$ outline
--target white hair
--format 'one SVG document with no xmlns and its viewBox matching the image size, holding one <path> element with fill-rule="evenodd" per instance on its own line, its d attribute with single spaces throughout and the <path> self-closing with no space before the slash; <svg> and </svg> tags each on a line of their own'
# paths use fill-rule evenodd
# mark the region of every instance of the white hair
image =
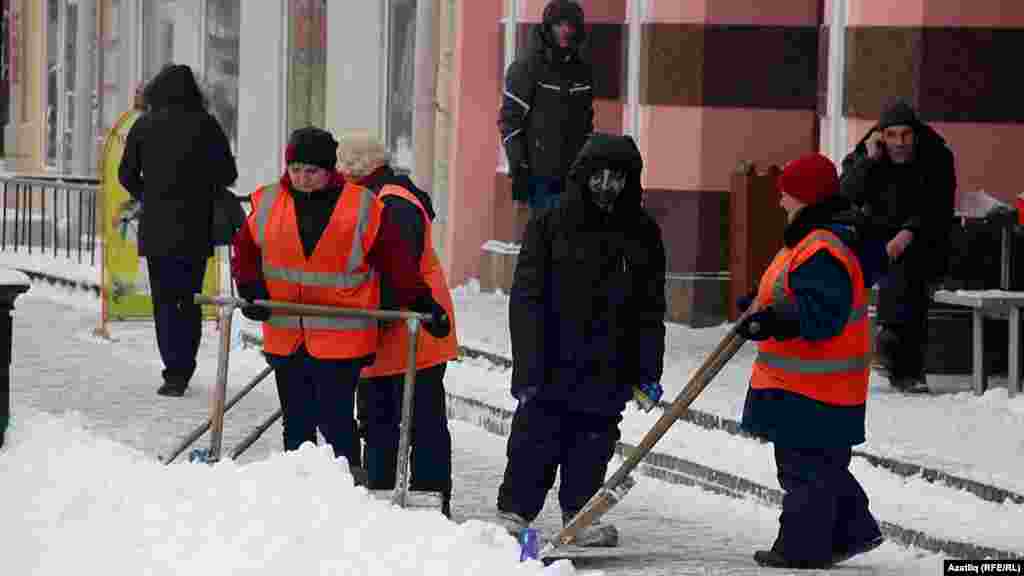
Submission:
<svg viewBox="0 0 1024 576">
<path fill-rule="evenodd" d="M 391 161 L 391 155 L 387 150 L 383 142 L 373 134 L 367 131 L 354 130 L 344 132 L 339 135 L 339 145 L 337 149 L 338 169 L 347 176 L 354 178 L 361 178 L 372 173 L 380 167 L 389 165 Z"/>
</svg>

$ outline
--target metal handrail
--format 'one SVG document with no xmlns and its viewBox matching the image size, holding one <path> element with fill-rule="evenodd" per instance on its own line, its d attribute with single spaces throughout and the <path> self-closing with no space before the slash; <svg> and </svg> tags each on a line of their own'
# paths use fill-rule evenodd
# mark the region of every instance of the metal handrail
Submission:
<svg viewBox="0 0 1024 576">
<path fill-rule="evenodd" d="M 98 229 L 98 210 L 100 190 L 98 184 L 68 181 L 64 179 L 14 175 L 0 178 L 3 189 L 0 203 L 0 250 L 19 252 L 23 250 L 30 254 L 36 252 L 47 253 L 54 258 L 62 257 L 82 263 L 86 256 L 90 265 L 97 265 L 97 245 L 101 235 Z M 13 207 L 13 218 L 9 217 Z"/>
</svg>

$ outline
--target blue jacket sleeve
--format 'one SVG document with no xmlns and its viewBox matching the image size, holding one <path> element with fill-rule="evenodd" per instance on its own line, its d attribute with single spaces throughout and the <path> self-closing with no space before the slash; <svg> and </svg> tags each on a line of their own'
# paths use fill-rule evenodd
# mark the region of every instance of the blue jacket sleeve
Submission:
<svg viewBox="0 0 1024 576">
<path fill-rule="evenodd" d="M 849 318 L 852 307 L 853 288 L 850 277 L 845 268 L 839 261 L 826 251 L 819 251 L 802 264 L 790 272 L 789 281 L 795 296 L 796 309 L 782 312 L 791 316 L 786 319 L 798 321 L 800 337 L 809 341 L 821 341 L 838 336 L 844 328 Z"/>
</svg>

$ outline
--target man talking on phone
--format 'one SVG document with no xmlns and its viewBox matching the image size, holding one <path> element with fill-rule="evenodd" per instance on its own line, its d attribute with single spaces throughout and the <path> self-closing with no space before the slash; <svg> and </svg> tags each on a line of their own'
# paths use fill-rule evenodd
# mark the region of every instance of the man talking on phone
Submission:
<svg viewBox="0 0 1024 576">
<path fill-rule="evenodd" d="M 920 120 L 914 109 L 902 98 L 886 108 L 879 121 L 842 162 L 840 193 L 860 208 L 868 223 L 864 241 L 885 246 L 883 259 L 888 261 L 888 273 L 879 280 L 878 286 L 876 351 L 893 388 L 905 392 L 927 392 L 924 370 L 924 359 L 927 343 L 928 306 L 935 286 L 945 274 L 948 266 L 956 179 L 953 153 L 939 134 Z"/>
</svg>

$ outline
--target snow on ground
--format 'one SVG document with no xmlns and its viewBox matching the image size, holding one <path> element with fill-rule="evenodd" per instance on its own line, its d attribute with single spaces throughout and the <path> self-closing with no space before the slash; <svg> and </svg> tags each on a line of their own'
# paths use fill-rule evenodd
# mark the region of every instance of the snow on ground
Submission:
<svg viewBox="0 0 1024 576">
<path fill-rule="evenodd" d="M 864 451 L 930 467 L 1018 492 L 1024 491 L 1024 394 L 1010 399 L 1005 388 L 992 388 L 980 397 L 970 391 L 969 376 L 929 376 L 929 383 L 943 392 L 936 395 L 904 395 L 891 392 L 885 378 L 873 373 L 867 413 L 867 442 L 857 448 Z M 507 322 L 508 300 L 506 296 L 480 293 L 476 281 L 453 290 L 461 344 L 511 356 Z M 729 326 L 695 329 L 667 323 L 666 361 L 662 382 L 667 400 L 673 398 L 726 333 Z M 693 408 L 735 420 L 739 419 L 756 348 L 748 343 L 693 404 Z M 991 384 L 1005 386 L 1005 379 L 990 378 Z"/>
<path fill-rule="evenodd" d="M 263 461 L 242 465 L 226 460 L 212 467 L 184 462 L 166 467 L 137 451 L 85 430 L 74 416 L 59 418 L 18 407 L 18 417 L 0 457 L 0 474 L 4 479 L 0 507 L 8 518 L 21 518 L 2 527 L 5 573 L 50 575 L 80 573 L 83 567 L 103 568 L 103 574 L 414 574 L 561 574 L 575 573 L 567 561 L 545 569 L 538 561 L 520 563 L 518 543 L 494 524 L 473 520 L 460 524 L 450 522 L 437 512 L 404 511 L 370 497 L 365 489 L 354 487 L 345 459 L 334 460 L 327 447 L 307 445 L 295 453 L 276 453 Z"/>
<path fill-rule="evenodd" d="M 967 492 L 928 482 L 918 477 L 905 478 L 871 465 L 862 459 L 855 459 L 851 468 L 870 498 L 872 512 L 879 518 L 938 537 L 1000 548 L 1024 554 L 1024 544 L 1016 527 L 1024 524 L 1024 506 L 1010 503 L 998 504 L 984 501 Z M 658 443 L 655 450 L 736 475 L 779 490 L 772 445 L 703 428 L 684 422 L 677 422 Z M 448 392 L 469 397 L 513 411 L 517 403 L 507 391 L 510 372 L 482 359 L 466 359 L 448 366 L 445 385 Z M 641 412 L 631 405 L 627 409 L 622 426 L 622 441 L 636 445 L 661 414 Z"/>
<path fill-rule="evenodd" d="M 101 256 L 101 244 L 97 243 L 95 258 L 97 265 L 90 265 L 90 254 L 84 249 L 79 264 L 77 251 L 73 250 L 70 258 L 53 258 L 52 252 L 48 254 L 38 247 L 33 247 L 33 251 L 29 254 L 27 247 L 23 247 L 18 251 L 4 250 L 0 256 L 0 261 L 3 267 L 25 270 L 71 280 L 80 283 L 90 285 L 97 285 L 101 282 L 98 265 Z M 64 248 L 58 246 L 58 254 L 63 256 Z"/>
<path fill-rule="evenodd" d="M 204 417 L 206 393 L 215 373 L 216 333 L 213 324 L 206 323 L 198 373 L 185 399 L 168 400 L 154 395 L 161 367 L 151 322 L 111 324 L 115 341 L 100 340 L 90 333 L 97 320 L 98 302 L 91 293 L 34 282 L 30 292 L 18 300 L 15 310 L 15 341 L 12 398 L 29 404 L 15 415 L 33 409 L 59 413 L 79 406 L 92 412 L 87 428 L 105 430 L 110 437 L 151 455 L 165 452 Z M 1021 418 L 1019 398 L 1008 402 L 1004 391 L 993 391 L 978 399 L 970 394 L 904 397 L 875 390 L 869 414 L 882 412 L 891 418 L 887 428 L 876 420 L 868 429 L 874 443 L 879 435 L 904 442 L 904 453 L 915 452 L 932 466 L 940 453 L 949 461 L 957 457 L 992 476 L 1011 478 L 1022 469 L 1020 443 L 1008 453 L 988 454 L 992 447 L 1019 438 L 1020 422 L 1006 419 Z M 916 478 L 906 479 L 875 468 L 858 459 L 852 467 L 872 499 L 872 509 L 880 518 L 938 536 L 1024 552 L 1016 530 L 1024 518 L 1021 506 L 986 503 L 968 494 Z M 679 422 L 659 444 L 658 450 L 740 475 L 768 486 L 777 487 L 770 446 Z M 456 289 L 457 319 L 464 344 L 507 354 L 507 298 L 472 293 L 472 287 Z M 516 405 L 507 392 L 509 372 L 482 360 L 467 360 L 451 364 L 445 384 L 449 391 L 510 409 Z M 747 346 L 697 403 L 699 408 L 735 418 L 749 372 L 752 348 Z M 669 326 L 669 366 L 697 365 L 726 330 L 722 327 L 700 330 Z M 259 407 L 250 408 L 248 398 L 228 416 L 226 447 L 246 432 L 237 421 L 251 425 L 266 415 L 274 397 L 273 386 L 264 384 L 255 393 L 264 398 Z M 266 365 L 257 351 L 250 349 L 233 352 L 229 396 Z M 635 443 L 654 419 L 631 408 L 623 424 L 623 441 Z M 259 442 L 276 444 L 281 434 L 277 425 Z M 980 427 L 973 437 L 957 438 L 949 429 L 968 431 L 972 425 Z M 40 452 L 64 453 L 72 449 L 57 442 L 53 448 L 37 447 Z M 66 477 L 74 471 L 61 469 L 34 479 Z M 184 419 L 179 412 L 186 403 L 196 414 Z M 972 467 L 953 471 L 978 478 Z M 671 393 L 683 383 L 665 379 Z M 944 418 L 933 419 L 938 406 L 947 411 Z M 716 402 L 706 403 L 713 390 L 720 395 Z M 978 437 L 985 439 L 984 449 L 977 449 Z M 28 465 L 29 473 L 42 464 Z M 898 455 L 871 448 L 882 455 Z"/>
</svg>

